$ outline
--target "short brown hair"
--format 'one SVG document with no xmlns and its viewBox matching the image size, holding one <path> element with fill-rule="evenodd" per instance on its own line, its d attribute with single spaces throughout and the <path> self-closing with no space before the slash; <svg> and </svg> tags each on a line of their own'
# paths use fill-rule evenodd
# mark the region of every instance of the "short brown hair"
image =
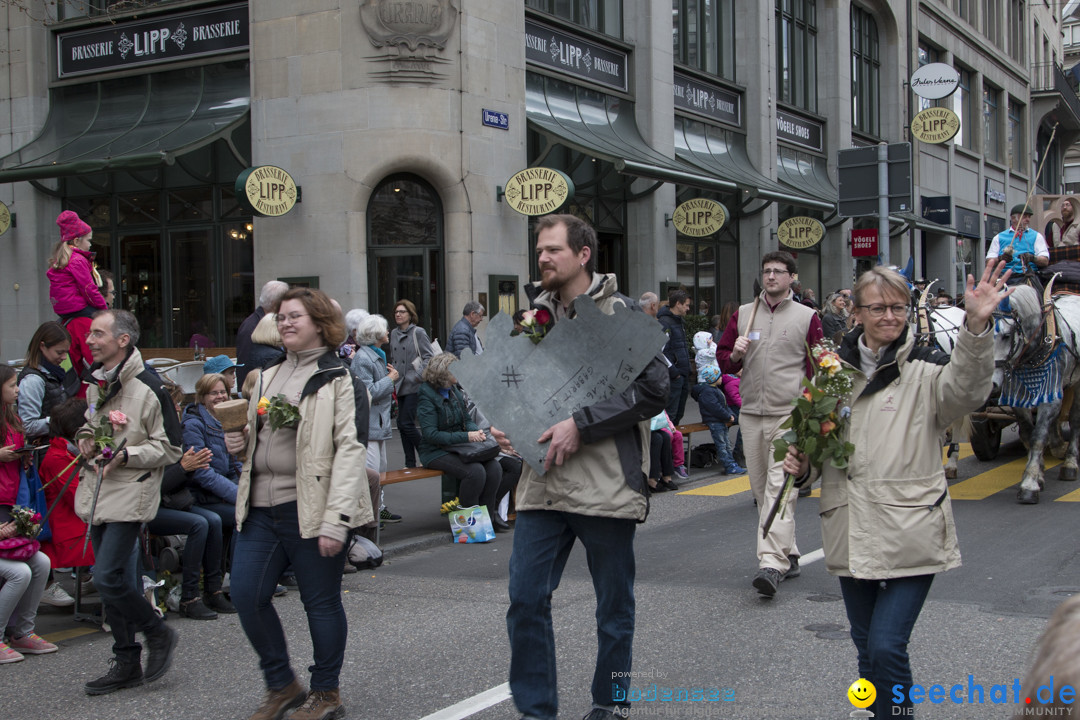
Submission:
<svg viewBox="0 0 1080 720">
<path fill-rule="evenodd" d="M 785 251 L 779 250 L 767 253 L 762 257 L 761 266 L 763 269 L 766 264 L 771 262 L 783 264 L 789 273 L 794 276 L 797 272 L 797 265 L 793 256 Z"/>
<path fill-rule="evenodd" d="M 343 316 L 339 308 L 335 307 L 328 296 L 321 290 L 303 287 L 295 287 L 286 292 L 278 303 L 274 313 L 280 312 L 281 303 L 288 300 L 298 300 L 303 304 L 311 320 L 318 330 L 327 348 L 336 348 L 345 340 L 346 336 Z"/>
<path fill-rule="evenodd" d="M 857 306 L 863 304 L 864 294 L 869 288 L 876 288 L 883 297 L 895 295 L 910 302 L 910 291 L 907 280 L 896 271 L 883 266 L 874 266 L 862 274 L 855 283 L 853 290 L 854 301 Z"/>
<path fill-rule="evenodd" d="M 197 381 L 195 387 L 195 403 L 202 404 L 212 391 L 215 385 L 219 382 L 223 383 L 227 392 L 229 391 L 228 383 L 222 374 L 218 373 L 208 373 L 200 377 Z"/>
<path fill-rule="evenodd" d="M 396 301 L 393 307 L 395 311 L 398 306 L 403 306 L 408 311 L 410 318 L 410 322 L 413 324 L 419 324 L 419 318 L 417 310 L 414 304 L 409 299 L 401 299 Z"/>
<path fill-rule="evenodd" d="M 553 214 L 540 217 L 537 221 L 535 227 L 535 234 L 538 238 L 540 232 L 561 224 L 565 226 L 567 231 L 567 240 L 569 248 L 576 254 L 580 253 L 583 248 L 587 246 L 590 248 L 590 257 L 585 266 L 585 270 L 591 273 L 595 271 L 595 262 L 597 254 L 597 238 L 595 230 L 583 220 L 573 215 L 567 214 Z"/>
</svg>

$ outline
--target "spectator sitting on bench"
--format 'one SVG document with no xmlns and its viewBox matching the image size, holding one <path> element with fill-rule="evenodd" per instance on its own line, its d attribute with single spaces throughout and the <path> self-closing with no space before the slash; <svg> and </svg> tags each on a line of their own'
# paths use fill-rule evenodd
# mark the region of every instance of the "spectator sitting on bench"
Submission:
<svg viewBox="0 0 1080 720">
<path fill-rule="evenodd" d="M 53 408 L 49 420 L 51 440 L 40 466 L 41 481 L 48 506 L 53 509 L 47 520 L 53 536 L 50 540 L 42 542 L 41 550 L 50 558 L 53 567 L 84 567 L 94 565 L 93 549 L 88 544 L 84 555 L 83 548 L 87 525 L 74 511 L 74 499 L 79 480 L 79 468 L 71 464 L 78 452 L 73 443 L 75 434 L 84 422 L 87 404 L 85 399 L 76 397 L 68 400 Z M 70 603 L 62 599 L 68 594 L 55 582 L 44 590 L 43 602 L 58 607 L 74 605 L 74 599 L 69 597 Z M 83 594 L 92 587 L 92 582 L 87 581 Z M 70 478 L 72 482 L 65 489 L 65 485 Z M 66 467 L 69 471 L 61 476 Z"/>
<path fill-rule="evenodd" d="M 722 379 L 719 367 L 709 365 L 700 369 L 698 377 L 699 381 L 692 390 L 693 397 L 699 404 L 702 420 L 709 428 L 716 446 L 719 463 L 725 475 L 745 475 L 747 470 L 734 461 L 730 449 L 729 428 L 735 421 L 735 415 L 728 406 L 724 394 L 718 385 Z"/>
<path fill-rule="evenodd" d="M 424 383 L 420 386 L 417 416 L 421 437 L 418 457 L 424 466 L 439 470 L 460 480 L 459 502 L 462 507 L 487 505 L 495 532 L 505 532 L 510 529 L 508 524 L 499 519 L 497 513 L 499 490 L 503 478 L 502 469 L 497 457 L 485 462 L 466 462 L 457 454 L 447 449 L 449 445 L 483 441 L 487 434 L 477 426 L 470 416 L 462 391 L 457 386 L 457 380 L 449 371 L 449 365 L 458 359 L 453 353 L 441 353 L 430 360 L 423 373 Z"/>
</svg>

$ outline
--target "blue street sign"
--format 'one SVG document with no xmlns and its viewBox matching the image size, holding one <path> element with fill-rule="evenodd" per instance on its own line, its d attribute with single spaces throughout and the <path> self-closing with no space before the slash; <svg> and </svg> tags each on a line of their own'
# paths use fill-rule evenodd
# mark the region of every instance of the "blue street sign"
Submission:
<svg viewBox="0 0 1080 720">
<path fill-rule="evenodd" d="M 486 109 L 482 109 L 482 119 L 483 125 L 497 128 L 505 130 L 509 130 L 509 115 L 505 113 L 490 110 Z"/>
</svg>

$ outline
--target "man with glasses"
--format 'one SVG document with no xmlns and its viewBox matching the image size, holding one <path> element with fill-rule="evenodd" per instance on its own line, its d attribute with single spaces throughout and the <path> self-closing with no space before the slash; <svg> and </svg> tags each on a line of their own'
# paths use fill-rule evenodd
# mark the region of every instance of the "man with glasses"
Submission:
<svg viewBox="0 0 1080 720">
<path fill-rule="evenodd" d="M 823 339 L 823 331 L 819 316 L 814 310 L 795 301 L 791 289 L 797 269 L 794 258 L 785 251 L 766 253 L 762 259 L 762 293 L 751 303 L 742 305 L 732 317 L 718 344 L 717 360 L 724 373 L 741 373 L 740 392 L 743 402 L 740 417 L 746 463 L 762 526 L 784 483 L 783 463 L 773 460 L 773 441 L 784 435 L 780 426 L 792 412 L 791 400 L 801 393 L 801 379 L 812 376 L 812 365 L 806 349 Z M 800 554 L 796 545 L 794 514 L 796 499 L 793 494 L 789 500 L 790 511 L 775 519 L 766 537 L 755 529 L 759 570 L 752 582 L 754 588 L 764 597 L 773 597 L 781 580 L 797 577 L 800 572 L 798 560 Z"/>
<path fill-rule="evenodd" d="M 463 350 L 468 347 L 476 355 L 482 354 L 483 348 L 476 332 L 476 328 L 484 318 L 485 309 L 479 302 L 469 301 L 463 308 L 462 317 L 452 328 L 447 344 L 446 351 L 452 353 L 460 358 Z"/>
</svg>

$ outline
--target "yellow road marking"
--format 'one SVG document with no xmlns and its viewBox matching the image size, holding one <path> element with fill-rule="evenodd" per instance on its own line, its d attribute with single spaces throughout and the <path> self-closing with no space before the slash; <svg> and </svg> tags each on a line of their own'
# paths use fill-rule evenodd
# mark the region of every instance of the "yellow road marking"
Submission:
<svg viewBox="0 0 1080 720">
<path fill-rule="evenodd" d="M 751 490 L 748 475 L 743 475 L 699 488 L 677 493 L 680 495 L 693 495 L 704 496 L 725 497 L 734 495 Z"/>
<path fill-rule="evenodd" d="M 960 443 L 959 446 L 958 461 L 974 455 L 972 448 L 970 443 Z M 942 448 L 942 462 L 943 464 L 947 462 L 948 451 L 948 447 L 947 445 Z"/>
<path fill-rule="evenodd" d="M 42 637 L 47 641 L 55 644 L 59 642 L 94 633 L 100 632 L 100 628 L 81 627 L 77 628 L 72 628 L 48 634 Z"/>
<path fill-rule="evenodd" d="M 1078 489 L 1060 497 L 1055 500 L 1057 502 L 1080 502 L 1080 489 Z"/>
<path fill-rule="evenodd" d="M 951 498 L 955 500 L 981 500 L 1009 487 L 1020 483 L 1028 460 L 1025 456 L 950 486 L 949 491 Z M 1060 464 L 1060 460 L 1048 454 L 1044 458 L 1044 468 L 1048 470 Z"/>
</svg>

